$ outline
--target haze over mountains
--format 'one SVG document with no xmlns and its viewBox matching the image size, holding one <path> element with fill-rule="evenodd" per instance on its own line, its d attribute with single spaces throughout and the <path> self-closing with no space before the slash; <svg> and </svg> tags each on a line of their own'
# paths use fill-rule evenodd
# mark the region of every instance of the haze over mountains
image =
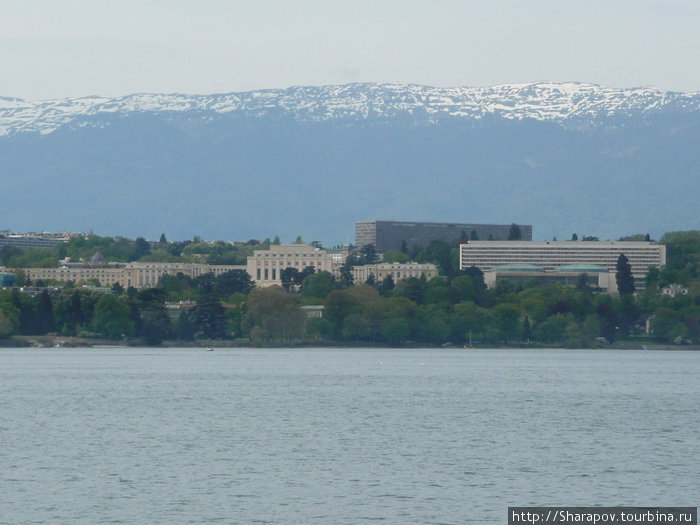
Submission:
<svg viewBox="0 0 700 525">
<path fill-rule="evenodd" d="M 35 102 L 0 97 L 0 230 L 89 230 L 105 235 L 144 236 L 154 240 L 164 231 L 169 238 L 242 239 L 278 236 L 289 242 L 300 233 L 306 241 L 321 240 L 329 244 L 353 241 L 356 220 L 385 219 L 454 222 L 533 224 L 533 239 L 569 238 L 572 232 L 606 238 L 648 232 L 657 237 L 665 231 L 700 228 L 700 93 L 665 93 L 651 88 L 613 89 L 582 83 L 540 83 L 475 88 L 441 88 L 392 84 L 357 84 L 197 96 L 144 94 L 111 99 L 96 97 Z"/>
</svg>

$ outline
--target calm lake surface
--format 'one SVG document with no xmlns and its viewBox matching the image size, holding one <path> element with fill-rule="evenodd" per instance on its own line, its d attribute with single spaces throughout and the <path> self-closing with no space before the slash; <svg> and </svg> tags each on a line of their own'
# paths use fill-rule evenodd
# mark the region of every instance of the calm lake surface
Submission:
<svg viewBox="0 0 700 525">
<path fill-rule="evenodd" d="M 662 351 L 295 349 L 109 349 L 0 349 L 0 523 L 152 523 L 413 524 L 506 523 L 507 506 L 546 505 L 697 506 L 700 498 L 700 352 Z"/>
</svg>

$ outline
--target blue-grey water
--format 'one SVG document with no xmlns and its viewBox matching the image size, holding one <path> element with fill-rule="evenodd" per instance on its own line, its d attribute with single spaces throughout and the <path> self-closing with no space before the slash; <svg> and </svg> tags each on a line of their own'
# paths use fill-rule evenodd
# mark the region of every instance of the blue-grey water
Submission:
<svg viewBox="0 0 700 525">
<path fill-rule="evenodd" d="M 506 523 L 507 506 L 562 505 L 696 506 L 700 496 L 700 352 L 650 351 L 299 349 L 126 349 L 0 349 L 0 524 L 41 523 L 137 523 L 425 524 Z"/>
</svg>

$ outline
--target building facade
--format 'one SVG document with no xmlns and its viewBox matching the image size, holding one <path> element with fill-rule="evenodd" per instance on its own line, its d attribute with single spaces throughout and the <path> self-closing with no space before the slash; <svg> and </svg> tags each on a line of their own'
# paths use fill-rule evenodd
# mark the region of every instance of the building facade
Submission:
<svg viewBox="0 0 700 525">
<path fill-rule="evenodd" d="M 623 254 L 628 258 L 636 285 L 641 288 L 650 266 L 658 268 L 666 264 L 666 246 L 650 242 L 572 241 L 557 242 L 509 241 L 500 242 L 490 241 L 471 241 L 460 245 L 460 268 L 465 269 L 474 266 L 485 272 L 502 265 L 524 264 L 537 266 L 548 272 L 567 265 L 592 265 L 602 267 L 615 274 L 618 257 Z"/>
<path fill-rule="evenodd" d="M 66 234 L 41 235 L 37 234 L 0 234 L 0 246 L 4 245 L 17 247 L 20 248 L 51 248 L 63 243 L 67 243 L 71 238 Z"/>
<path fill-rule="evenodd" d="M 357 266 L 352 268 L 354 282 L 357 284 L 366 282 L 373 275 L 375 282 L 380 282 L 390 275 L 394 282 L 411 277 L 419 278 L 423 276 L 428 280 L 438 276 L 439 273 L 436 265 L 431 263 L 421 263 L 412 262 L 408 263 L 382 263 L 370 265 Z"/>
<path fill-rule="evenodd" d="M 577 286 L 580 282 L 581 278 L 585 276 L 586 284 L 592 289 L 607 293 L 617 292 L 615 274 L 606 268 L 593 265 L 566 265 L 558 267 L 551 271 L 546 271 L 540 267 L 524 264 L 494 266 L 489 270 L 484 272 L 484 281 L 488 288 L 494 288 L 499 280 L 506 280 L 517 286 L 526 286 L 533 281 L 540 285 L 550 285 L 557 284 L 568 287 Z"/>
<path fill-rule="evenodd" d="M 35 282 L 39 280 L 69 282 L 80 284 L 96 279 L 103 286 L 110 287 L 117 283 L 125 288 L 131 287 L 140 288 L 155 287 L 162 276 L 182 274 L 194 278 L 209 273 L 213 273 L 217 276 L 225 272 L 233 270 L 246 270 L 246 266 L 238 265 L 214 265 L 183 263 L 134 262 L 117 266 L 81 266 L 75 267 L 63 266 L 56 268 L 24 268 L 25 276 Z"/>
<path fill-rule="evenodd" d="M 378 221 L 362 221 L 356 222 L 356 247 L 361 248 L 372 243 L 378 252 L 382 253 L 392 250 L 401 250 L 403 245 L 409 248 L 416 246 L 426 247 L 433 241 L 443 240 L 449 243 L 458 243 L 461 239 L 502 240 L 508 239 L 512 225 L 504 225 L 461 223 L 406 222 L 394 221 Z M 525 240 L 532 240 L 532 225 L 517 225 L 520 232 L 520 239 Z"/>
<path fill-rule="evenodd" d="M 254 255 L 247 258 L 247 264 L 245 268 L 257 287 L 266 287 L 276 285 L 281 285 L 281 271 L 289 267 L 294 268 L 301 272 L 305 267 L 313 267 L 316 272 L 324 271 L 331 272 L 338 263 L 334 263 L 334 257 L 323 249 L 305 244 L 291 244 L 287 245 L 270 245 L 270 250 L 255 250 Z"/>
</svg>

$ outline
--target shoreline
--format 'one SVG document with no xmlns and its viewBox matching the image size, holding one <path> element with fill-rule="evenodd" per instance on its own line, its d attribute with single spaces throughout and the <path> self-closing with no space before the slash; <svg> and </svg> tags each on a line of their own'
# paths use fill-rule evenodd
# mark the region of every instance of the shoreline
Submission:
<svg viewBox="0 0 700 525">
<path fill-rule="evenodd" d="M 5 348 L 144 348 L 251 348 L 259 349 L 272 348 L 372 348 L 380 349 L 393 348 L 476 349 L 502 348 L 515 349 L 569 349 L 559 345 L 513 344 L 483 345 L 474 345 L 470 347 L 462 347 L 450 344 L 437 346 L 432 346 L 428 344 L 408 344 L 391 346 L 363 341 L 347 342 L 328 341 L 316 342 L 281 343 L 258 345 L 248 341 L 214 340 L 186 341 L 175 341 L 167 340 L 157 346 L 149 346 L 140 340 L 122 341 L 56 336 L 15 336 L 0 340 L 0 349 Z M 581 348 L 585 350 L 643 350 L 642 346 L 645 345 L 647 350 L 666 351 L 680 350 L 685 351 L 700 351 L 700 344 L 679 345 L 660 343 L 625 342 Z"/>
</svg>

